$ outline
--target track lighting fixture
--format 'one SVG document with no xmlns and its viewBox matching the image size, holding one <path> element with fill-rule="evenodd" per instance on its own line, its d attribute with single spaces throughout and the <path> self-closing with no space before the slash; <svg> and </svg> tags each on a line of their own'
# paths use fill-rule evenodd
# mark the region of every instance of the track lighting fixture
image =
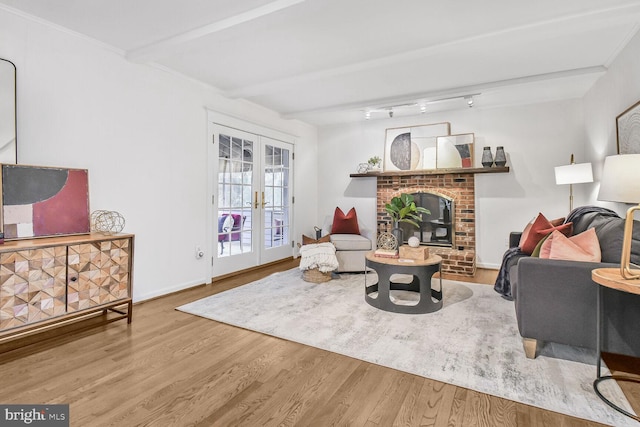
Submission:
<svg viewBox="0 0 640 427">
<path fill-rule="evenodd" d="M 416 109 L 419 109 L 419 114 L 425 114 L 427 111 L 427 105 L 464 99 L 470 109 L 474 104 L 474 96 L 482 95 L 479 93 L 469 94 L 431 99 L 424 98 L 414 101 L 410 101 L 406 103 L 375 107 L 366 107 L 363 111 L 366 120 L 370 120 L 375 114 L 384 113 L 386 112 L 389 118 L 393 118 L 397 109 L 400 116 L 418 114 Z M 438 111 L 437 107 L 435 110 Z"/>
</svg>

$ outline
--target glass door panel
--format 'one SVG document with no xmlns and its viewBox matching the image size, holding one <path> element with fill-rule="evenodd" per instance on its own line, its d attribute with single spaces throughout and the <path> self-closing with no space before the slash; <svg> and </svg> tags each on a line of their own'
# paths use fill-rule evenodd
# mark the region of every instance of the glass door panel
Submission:
<svg viewBox="0 0 640 427">
<path fill-rule="evenodd" d="M 289 186 L 291 148 L 289 144 L 269 139 L 263 138 L 264 143 L 263 168 L 263 248 L 264 252 L 263 259 L 270 261 L 280 259 L 291 255 L 291 240 L 290 236 L 291 224 L 290 218 L 291 198 L 291 192 Z"/>
<path fill-rule="evenodd" d="M 254 154 L 257 147 L 257 137 L 247 133 L 219 126 L 214 134 L 214 146 L 217 146 L 217 165 L 214 165 L 214 178 L 217 182 L 217 195 L 214 199 L 214 210 L 216 229 L 214 244 L 214 274 L 218 275 L 256 265 L 258 258 L 255 242 L 254 226 L 258 223 L 254 219 L 256 212 L 253 201 L 253 196 L 256 192 Z"/>
</svg>

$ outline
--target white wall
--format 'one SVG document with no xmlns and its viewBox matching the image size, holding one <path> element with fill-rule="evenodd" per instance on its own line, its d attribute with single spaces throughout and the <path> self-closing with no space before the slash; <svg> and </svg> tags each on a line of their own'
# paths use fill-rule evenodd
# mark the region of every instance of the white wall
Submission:
<svg viewBox="0 0 640 427">
<path fill-rule="evenodd" d="M 206 225 L 207 199 L 207 116 L 206 107 L 296 136 L 296 235 L 311 229 L 316 220 L 317 206 L 314 191 L 317 187 L 316 156 L 316 129 L 300 122 L 282 120 L 274 113 L 249 103 L 224 99 L 214 90 L 181 76 L 144 65 L 133 64 L 125 60 L 120 52 L 51 26 L 0 10 L 0 56 L 16 63 L 18 76 L 18 156 L 21 164 L 83 168 L 89 169 L 91 209 L 118 210 L 126 219 L 125 232 L 135 233 L 134 300 L 140 300 L 210 281 L 209 253 L 201 261 L 195 258 L 194 246 L 207 247 Z"/>
<path fill-rule="evenodd" d="M 606 74 L 599 79 L 584 97 L 584 111 L 586 127 L 586 153 L 594 168 L 594 180 L 596 184 L 590 188 L 588 197 L 596 204 L 607 207 L 614 210 L 623 216 L 628 206 L 617 203 L 600 202 L 596 201 L 599 187 L 597 183 L 600 180 L 605 156 L 617 154 L 616 117 L 628 108 L 640 100 L 640 31 L 632 39 L 611 64 Z"/>
<path fill-rule="evenodd" d="M 350 178 L 349 174 L 355 172 L 359 163 L 376 154 L 383 158 L 385 129 L 389 128 L 447 121 L 451 123 L 451 133 L 475 133 L 475 165 L 480 168 L 481 154 L 483 146 L 491 146 L 494 153 L 497 146 L 504 146 L 511 171 L 507 174 L 476 175 L 477 263 L 481 267 L 498 268 L 507 245 L 508 232 L 522 230 L 528 221 L 540 211 L 550 218 L 565 216 L 569 209 L 569 188 L 555 185 L 554 166 L 569 164 L 570 154 L 574 153 L 578 162 L 584 160 L 584 126 L 581 101 L 576 99 L 538 104 L 485 109 L 477 107 L 422 116 L 402 117 L 323 127 L 319 129 L 319 165 L 320 181 L 318 203 L 320 217 L 332 214 L 336 206 L 348 209 L 355 205 L 359 218 L 374 229 L 376 224 L 376 178 Z M 573 204 L 578 207 L 585 201 L 577 194 Z"/>
</svg>

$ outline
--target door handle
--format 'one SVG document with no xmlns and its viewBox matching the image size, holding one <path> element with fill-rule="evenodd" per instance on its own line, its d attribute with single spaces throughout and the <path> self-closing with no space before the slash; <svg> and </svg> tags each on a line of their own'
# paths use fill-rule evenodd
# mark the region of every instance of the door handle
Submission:
<svg viewBox="0 0 640 427">
<path fill-rule="evenodd" d="M 258 193 L 256 190 L 254 193 L 254 208 L 257 209 L 259 205 L 258 200 Z"/>
<path fill-rule="evenodd" d="M 266 193 L 262 192 L 262 207 L 264 210 L 265 206 L 270 202 L 266 202 L 265 199 L 265 194 Z"/>
</svg>

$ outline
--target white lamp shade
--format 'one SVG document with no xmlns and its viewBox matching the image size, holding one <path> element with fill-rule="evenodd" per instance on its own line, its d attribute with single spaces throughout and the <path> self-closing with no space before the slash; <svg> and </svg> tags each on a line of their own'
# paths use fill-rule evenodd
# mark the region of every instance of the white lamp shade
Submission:
<svg viewBox="0 0 640 427">
<path fill-rule="evenodd" d="M 635 204 L 640 202 L 640 154 L 625 154 L 606 157 L 603 169 L 600 188 L 598 196 L 598 200 L 605 201 L 610 201 Z"/>
<path fill-rule="evenodd" d="M 555 176 L 557 185 L 568 184 L 572 184 L 593 182 L 592 166 L 591 163 L 574 164 L 576 163 L 567 165 L 555 167 Z"/>
</svg>

